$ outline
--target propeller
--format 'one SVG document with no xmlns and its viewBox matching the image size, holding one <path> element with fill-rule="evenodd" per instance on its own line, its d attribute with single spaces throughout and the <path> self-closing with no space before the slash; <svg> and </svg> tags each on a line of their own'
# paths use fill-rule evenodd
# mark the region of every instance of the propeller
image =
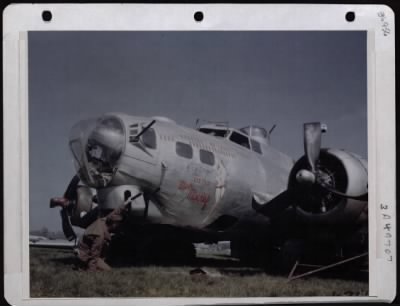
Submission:
<svg viewBox="0 0 400 306">
<path fill-rule="evenodd" d="M 361 201 L 368 201 L 368 193 L 366 193 L 359 195 L 354 195 L 346 194 L 332 188 L 328 185 L 322 182 L 319 182 L 320 186 L 324 188 L 326 190 L 338 196 L 346 198 L 353 199 Z"/>
<path fill-rule="evenodd" d="M 317 166 L 319 159 L 321 149 L 321 134 L 327 130 L 327 126 L 318 122 L 313 123 L 308 123 L 304 124 L 304 145 L 305 155 L 309 164 L 311 171 L 304 169 L 300 170 L 296 175 L 296 180 L 304 186 L 316 184 L 327 191 L 340 197 L 364 201 L 368 199 L 368 192 L 360 195 L 352 195 L 341 192 L 335 189 L 324 181 L 320 171 Z"/>
<path fill-rule="evenodd" d="M 63 207 L 60 212 L 61 217 L 62 221 L 62 229 L 64 234 L 68 241 L 76 240 L 77 237 L 75 233 L 71 224 L 70 219 L 68 215 L 68 209 L 67 207 Z M 64 194 L 64 198 L 69 199 L 67 200 L 72 201 L 76 199 L 77 195 L 77 190 L 80 179 L 78 175 L 75 175 L 71 180 Z"/>
<path fill-rule="evenodd" d="M 65 198 L 71 201 L 72 200 L 74 200 L 77 196 L 77 188 L 80 181 L 80 179 L 78 175 L 76 174 L 71 180 L 64 194 L 64 198 Z"/>
<path fill-rule="evenodd" d="M 312 173 L 315 173 L 316 169 L 316 164 L 319 158 L 321 143 L 321 135 L 322 131 L 320 123 L 308 123 L 304 125 L 304 146 L 305 154 L 311 168 Z"/>
<path fill-rule="evenodd" d="M 353 195 L 347 194 L 335 189 L 334 184 L 327 179 L 328 175 L 319 165 L 321 149 L 321 134 L 327 131 L 326 125 L 316 122 L 304 124 L 304 145 L 305 157 L 307 165 L 298 171 L 295 176 L 297 185 L 290 184 L 288 188 L 279 194 L 271 200 L 262 199 L 255 194 L 253 197 L 252 205 L 255 210 L 269 217 L 277 216 L 291 206 L 295 206 L 298 198 L 299 194 L 309 194 L 312 196 L 314 193 L 319 194 L 323 191 L 337 196 L 343 198 L 359 200 L 364 201 L 368 201 L 368 193 L 357 195 Z M 321 202 L 321 212 L 326 211 L 325 204 Z"/>
</svg>

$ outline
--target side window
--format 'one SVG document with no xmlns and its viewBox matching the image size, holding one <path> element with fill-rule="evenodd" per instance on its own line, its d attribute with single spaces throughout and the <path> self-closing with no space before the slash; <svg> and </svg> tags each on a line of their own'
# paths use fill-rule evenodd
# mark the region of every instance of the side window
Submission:
<svg viewBox="0 0 400 306">
<path fill-rule="evenodd" d="M 134 136 L 138 134 L 139 130 L 139 127 L 137 123 L 135 124 L 130 125 L 130 136 Z"/>
<path fill-rule="evenodd" d="M 144 134 L 143 133 L 139 139 L 136 135 L 138 135 L 142 129 L 139 125 L 140 124 L 132 124 L 129 129 L 130 133 L 129 139 L 130 143 L 135 144 L 139 142 L 140 140 L 144 145 L 146 147 L 152 149 L 156 149 L 157 146 L 156 141 L 156 136 L 154 128 L 149 128 Z"/>
<path fill-rule="evenodd" d="M 230 139 L 231 141 L 236 143 L 240 145 L 249 149 L 250 149 L 249 141 L 247 137 L 238 133 L 235 132 L 234 131 L 230 137 Z"/>
<path fill-rule="evenodd" d="M 251 140 L 251 142 L 252 150 L 260 154 L 262 154 L 261 146 L 260 143 L 254 140 Z"/>
<path fill-rule="evenodd" d="M 152 149 L 156 149 L 156 135 L 154 129 L 150 128 L 142 135 L 142 140 L 144 145 L 148 148 Z"/>
<path fill-rule="evenodd" d="M 176 151 L 177 155 L 186 158 L 191 159 L 193 156 L 193 150 L 191 146 L 185 143 L 179 142 L 177 142 L 176 145 Z"/>
<path fill-rule="evenodd" d="M 205 150 L 200 149 L 200 161 L 205 164 L 212 166 L 215 164 L 215 160 L 214 155 L 213 153 Z"/>
</svg>

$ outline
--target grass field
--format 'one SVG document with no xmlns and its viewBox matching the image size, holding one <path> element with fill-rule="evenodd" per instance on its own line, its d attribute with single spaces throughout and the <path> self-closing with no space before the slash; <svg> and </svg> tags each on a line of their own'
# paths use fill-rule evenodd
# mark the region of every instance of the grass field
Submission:
<svg viewBox="0 0 400 306">
<path fill-rule="evenodd" d="M 74 258 L 72 251 L 66 250 L 40 249 L 30 248 L 30 289 L 31 297 L 237 297 L 310 296 L 341 296 L 345 295 L 362 296 L 368 294 L 368 281 L 346 280 L 312 277 L 295 280 L 288 282 L 285 276 L 268 275 L 261 269 L 244 267 L 237 261 L 225 258 L 198 258 L 193 264 L 184 266 L 156 265 L 117 267 L 110 271 L 89 273 L 73 270 Z M 190 271 L 198 267 L 203 267 L 210 273 L 190 275 Z"/>
</svg>

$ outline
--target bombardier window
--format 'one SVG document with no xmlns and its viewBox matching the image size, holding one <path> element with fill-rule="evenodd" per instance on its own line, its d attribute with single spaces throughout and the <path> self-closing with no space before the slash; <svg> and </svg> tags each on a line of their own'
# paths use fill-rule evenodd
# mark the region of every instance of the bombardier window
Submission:
<svg viewBox="0 0 400 306">
<path fill-rule="evenodd" d="M 236 132 L 233 132 L 230 137 L 229 139 L 233 142 L 234 142 L 246 148 L 250 149 L 249 140 L 247 137 Z"/>
<path fill-rule="evenodd" d="M 78 140 L 74 140 L 70 142 L 70 148 L 74 156 L 75 162 L 80 166 L 78 167 L 82 167 L 82 150 L 80 142 Z"/>
<path fill-rule="evenodd" d="M 191 159 L 193 156 L 193 150 L 191 146 L 185 143 L 179 142 L 177 142 L 176 145 L 176 151 L 177 155 L 186 158 Z"/>
<path fill-rule="evenodd" d="M 200 149 L 200 161 L 205 164 L 207 164 L 211 166 L 213 166 L 215 162 L 214 154 L 211 152 L 204 150 Z"/>
<path fill-rule="evenodd" d="M 124 146 L 125 137 L 122 124 L 117 118 L 106 118 L 105 119 L 99 120 L 93 128 L 87 139 L 84 151 L 85 157 L 83 161 L 83 164 L 86 169 L 86 177 L 92 186 L 103 187 L 108 185 L 112 179 Z M 79 149 L 74 142 L 70 142 L 71 150 L 76 152 L 75 156 L 80 153 Z"/>
<path fill-rule="evenodd" d="M 252 139 L 251 142 L 251 144 L 252 150 L 260 154 L 262 154 L 261 146 L 260 143 Z"/>
</svg>

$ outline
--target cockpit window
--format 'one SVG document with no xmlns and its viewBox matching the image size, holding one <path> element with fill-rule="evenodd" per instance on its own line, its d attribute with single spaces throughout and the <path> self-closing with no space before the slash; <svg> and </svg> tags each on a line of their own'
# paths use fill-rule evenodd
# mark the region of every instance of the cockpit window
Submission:
<svg viewBox="0 0 400 306">
<path fill-rule="evenodd" d="M 221 137 L 226 137 L 227 133 L 227 130 L 213 129 L 204 128 L 200 128 L 199 130 L 200 132 L 214 136 Z"/>
<path fill-rule="evenodd" d="M 232 132 L 232 133 L 229 139 L 233 142 L 234 142 L 248 149 L 250 149 L 249 141 L 248 137 L 247 137 L 236 132 Z"/>
<path fill-rule="evenodd" d="M 144 145 L 148 148 L 152 149 L 156 149 L 156 136 L 155 132 L 153 128 L 149 128 L 142 136 L 142 140 Z"/>
<path fill-rule="evenodd" d="M 262 154 L 261 146 L 260 143 L 252 139 L 251 142 L 251 144 L 252 150 L 260 154 Z"/>
</svg>

